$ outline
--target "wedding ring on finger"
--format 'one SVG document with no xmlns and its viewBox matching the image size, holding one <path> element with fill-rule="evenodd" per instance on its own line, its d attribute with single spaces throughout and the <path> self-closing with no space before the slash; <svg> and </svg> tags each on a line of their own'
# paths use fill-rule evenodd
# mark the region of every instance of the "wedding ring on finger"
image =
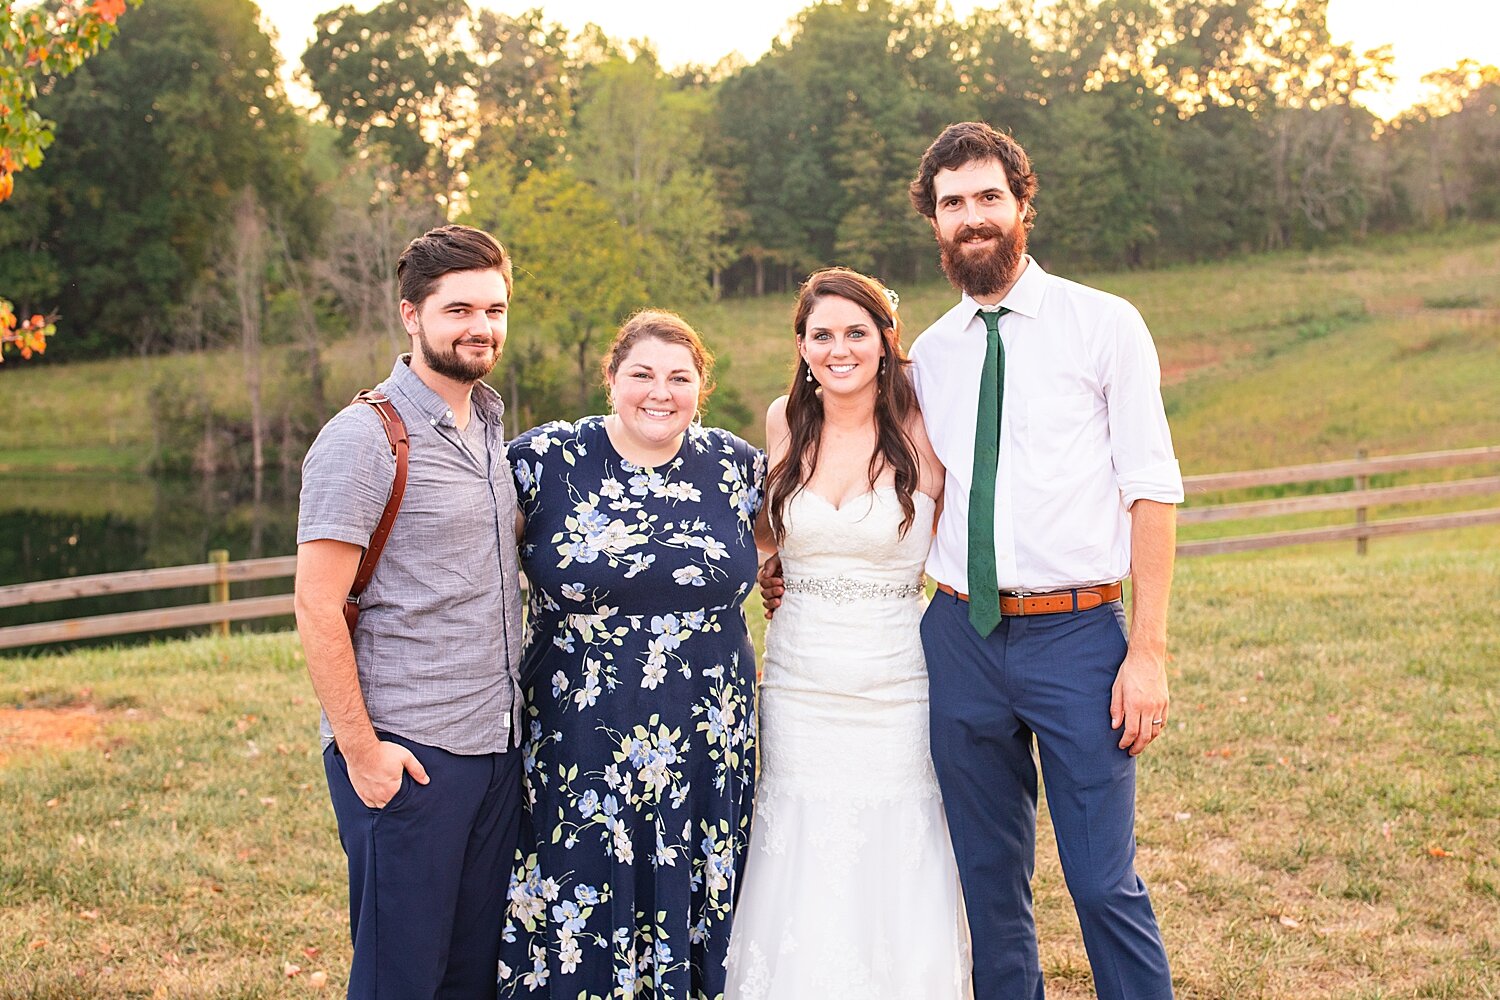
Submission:
<svg viewBox="0 0 1500 1000">
<path fill-rule="evenodd" d="M 1164 719 L 1153 719 L 1150 724 L 1154 727 L 1161 727 L 1164 723 Z"/>
</svg>

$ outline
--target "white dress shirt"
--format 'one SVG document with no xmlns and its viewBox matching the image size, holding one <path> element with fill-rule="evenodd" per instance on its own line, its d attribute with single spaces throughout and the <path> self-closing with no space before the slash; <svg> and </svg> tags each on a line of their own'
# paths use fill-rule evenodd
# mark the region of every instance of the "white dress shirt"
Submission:
<svg viewBox="0 0 1500 1000">
<path fill-rule="evenodd" d="M 1159 361 L 1149 332 L 1138 311 L 1123 298 L 1048 274 L 1028 255 L 1023 272 L 1001 304 L 1011 310 L 998 324 L 1006 355 L 995 503 L 996 582 L 1001 590 L 1048 591 L 1118 581 L 1130 570 L 1130 506 L 1137 498 L 1175 504 L 1185 495 L 1161 399 Z M 959 304 L 927 329 L 912 345 L 915 384 L 930 441 L 946 469 L 944 506 L 926 568 L 931 577 L 964 593 L 979 585 L 967 579 L 967 525 L 979 383 L 986 347 L 986 330 L 976 300 L 965 294 Z"/>
</svg>

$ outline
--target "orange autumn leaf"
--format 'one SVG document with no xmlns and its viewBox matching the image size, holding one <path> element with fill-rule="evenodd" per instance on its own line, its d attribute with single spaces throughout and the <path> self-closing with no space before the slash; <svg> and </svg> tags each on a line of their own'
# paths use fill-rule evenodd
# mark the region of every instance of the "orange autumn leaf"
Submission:
<svg viewBox="0 0 1500 1000">
<path fill-rule="evenodd" d="M 1433 857 L 1439 858 L 1454 857 L 1453 853 L 1448 851 L 1441 847 L 1435 846 L 1428 848 L 1428 854 Z"/>
<path fill-rule="evenodd" d="M 96 0 L 89 10 L 95 15 L 108 24 L 113 24 L 124 11 L 126 6 L 125 0 Z"/>
</svg>

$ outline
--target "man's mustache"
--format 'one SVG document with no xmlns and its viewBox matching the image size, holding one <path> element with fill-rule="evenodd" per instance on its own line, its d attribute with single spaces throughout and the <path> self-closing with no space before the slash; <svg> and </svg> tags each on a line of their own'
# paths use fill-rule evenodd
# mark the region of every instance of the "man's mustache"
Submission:
<svg viewBox="0 0 1500 1000">
<path fill-rule="evenodd" d="M 1005 231 L 996 226 L 988 224 L 981 224 L 974 226 L 964 224 L 955 233 L 954 242 L 962 242 L 975 238 L 1001 240 L 1005 235 Z"/>
</svg>

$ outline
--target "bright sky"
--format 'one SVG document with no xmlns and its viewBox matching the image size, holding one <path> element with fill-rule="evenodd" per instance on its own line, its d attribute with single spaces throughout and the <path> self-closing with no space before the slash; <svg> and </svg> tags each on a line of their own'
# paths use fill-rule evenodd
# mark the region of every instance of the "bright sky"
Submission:
<svg viewBox="0 0 1500 1000">
<path fill-rule="evenodd" d="M 479 5 L 516 14 L 541 4 L 548 18 L 575 30 L 592 21 L 618 40 L 651 39 L 664 66 L 673 67 L 690 62 L 711 65 L 735 50 L 749 62 L 759 58 L 807 2 L 803 0 L 756 0 L 733 3 L 707 3 L 702 0 L 640 0 L 631 4 L 614 0 L 478 0 Z M 1363 101 L 1378 114 L 1389 117 L 1422 97 L 1421 76 L 1466 57 L 1500 66 L 1500 4 L 1492 0 L 1329 0 L 1329 26 L 1335 41 L 1352 43 L 1360 52 L 1386 44 L 1393 45 L 1397 82 L 1390 94 L 1366 94 Z M 348 0 L 259 0 L 261 9 L 278 32 L 284 58 L 296 65 L 311 36 L 314 14 Z M 966 16 L 978 3 L 956 0 L 951 4 L 958 16 Z M 357 9 L 374 7 L 376 0 L 352 0 Z"/>
</svg>

